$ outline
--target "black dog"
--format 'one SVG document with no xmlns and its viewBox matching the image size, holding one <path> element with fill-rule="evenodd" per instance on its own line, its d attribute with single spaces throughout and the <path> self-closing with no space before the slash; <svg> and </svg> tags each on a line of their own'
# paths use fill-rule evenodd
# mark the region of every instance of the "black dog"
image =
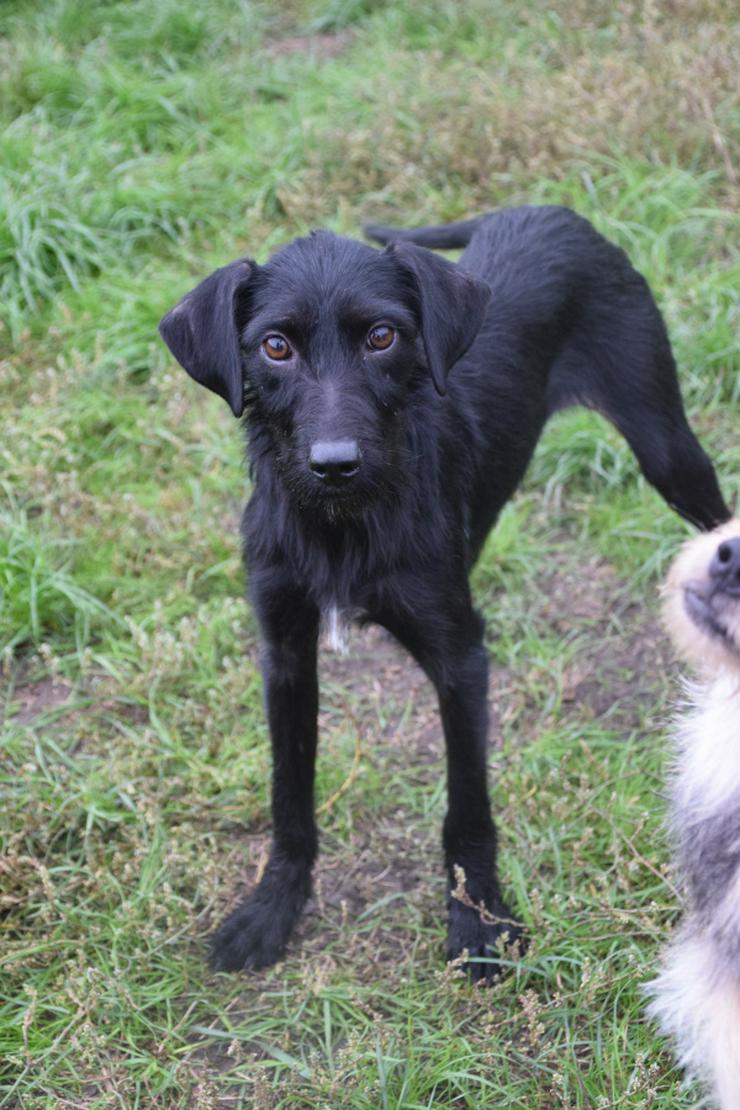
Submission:
<svg viewBox="0 0 740 1110">
<path fill-rule="evenodd" d="M 437 688 L 447 750 L 448 802 L 443 838 L 451 894 L 464 875 L 464 896 L 449 897 L 448 955 L 470 954 L 473 979 L 489 979 L 497 967 L 490 956 L 502 934 L 518 935 L 496 880 L 496 838 L 486 785 L 487 669 L 482 620 L 472 607 L 467 575 L 501 509 L 519 484 L 548 415 L 569 404 L 589 405 L 609 417 L 628 440 L 647 478 L 675 510 L 704 529 L 729 518 L 712 466 L 686 423 L 666 330 L 646 283 L 622 253 L 573 212 L 556 207 L 521 207 L 445 228 L 408 231 L 368 228 L 371 237 L 391 244 L 382 252 L 323 231 L 293 241 L 263 265 L 240 260 L 213 273 L 162 319 L 161 334 L 177 359 L 196 380 L 223 396 L 246 422 L 255 489 L 242 521 L 249 587 L 263 637 L 264 689 L 273 749 L 273 846 L 259 887 L 222 923 L 212 940 L 212 959 L 219 969 L 268 966 L 280 956 L 307 898 L 317 845 L 313 792 L 317 729 L 317 635 L 322 614 L 342 614 L 383 625 L 413 654 Z M 457 266 L 417 246 L 467 247 Z"/>
</svg>

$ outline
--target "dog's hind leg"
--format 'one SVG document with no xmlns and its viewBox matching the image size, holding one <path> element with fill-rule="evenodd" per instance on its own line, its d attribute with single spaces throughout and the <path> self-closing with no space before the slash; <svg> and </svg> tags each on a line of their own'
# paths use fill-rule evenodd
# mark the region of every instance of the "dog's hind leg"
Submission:
<svg viewBox="0 0 740 1110">
<path fill-rule="evenodd" d="M 592 315 L 559 354 L 551 370 L 547 399 L 549 412 L 577 403 L 595 409 L 611 420 L 628 441 L 646 478 L 676 512 L 701 529 L 708 530 L 729 519 L 732 515 L 723 499 L 712 464 L 687 422 L 677 379 L 675 364 L 657 307 L 645 313 L 644 298 L 650 296 L 645 285 L 641 295 L 642 320 L 638 312 L 598 321 L 598 327 Z M 632 327 L 623 327 L 623 319 L 628 319 Z"/>
<path fill-rule="evenodd" d="M 258 587 L 258 574 L 252 573 L 251 588 L 264 639 L 262 662 L 264 692 L 273 753 L 272 813 L 273 817 L 273 837 L 268 863 L 258 886 L 217 929 L 211 940 L 211 961 L 218 970 L 268 967 L 280 957 L 310 893 L 311 868 L 317 852 L 317 835 L 314 814 L 314 770 L 317 741 L 318 684 L 316 667 L 319 611 L 289 584 L 273 582 L 269 592 Z"/>
<path fill-rule="evenodd" d="M 443 842 L 449 883 L 448 958 L 453 959 L 467 953 L 465 968 L 473 981 L 490 981 L 500 970 L 497 960 L 502 940 L 517 941 L 523 932 L 503 900 L 496 873 L 496 831 L 491 815 L 487 784 L 487 698 L 488 664 L 483 639 L 483 622 L 469 605 L 456 611 L 420 604 L 415 612 L 428 614 L 425 623 L 416 617 L 394 615 L 381 621 L 414 656 L 432 680 L 437 691 L 446 745 L 448 789 L 448 808 L 443 827 Z"/>
<path fill-rule="evenodd" d="M 685 417 L 680 401 L 660 407 L 654 400 L 652 404 L 626 397 L 610 412 L 606 412 L 631 446 L 646 479 L 661 495 L 670 507 L 691 523 L 704 530 L 710 530 L 731 517 L 731 513 L 723 499 L 712 463 L 698 442 Z"/>
</svg>

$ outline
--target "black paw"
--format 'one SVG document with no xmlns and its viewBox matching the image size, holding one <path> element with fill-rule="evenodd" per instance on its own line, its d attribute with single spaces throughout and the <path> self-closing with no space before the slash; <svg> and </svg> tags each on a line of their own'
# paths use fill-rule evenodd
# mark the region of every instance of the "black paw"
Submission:
<svg viewBox="0 0 740 1110">
<path fill-rule="evenodd" d="M 516 921 L 504 903 L 499 899 L 492 899 L 488 902 L 495 908 L 479 907 L 461 902 L 453 894 L 449 907 L 447 960 L 455 960 L 466 954 L 465 962 L 460 966 L 472 982 L 479 983 L 490 983 L 501 974 L 502 968 L 498 958 L 504 955 L 520 956 L 524 949 L 524 934 L 522 925 Z"/>
<path fill-rule="evenodd" d="M 283 955 L 289 938 L 310 893 L 310 871 L 303 866 L 292 865 L 271 871 L 269 867 L 260 884 L 221 924 L 210 938 L 210 961 L 215 970 L 230 971 L 242 969 L 259 969 L 271 966 Z"/>
</svg>

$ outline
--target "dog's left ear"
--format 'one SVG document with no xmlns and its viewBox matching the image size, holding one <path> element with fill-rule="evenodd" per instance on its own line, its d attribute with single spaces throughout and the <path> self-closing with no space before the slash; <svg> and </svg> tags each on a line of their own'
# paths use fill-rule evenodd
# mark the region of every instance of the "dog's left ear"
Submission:
<svg viewBox="0 0 740 1110">
<path fill-rule="evenodd" d="M 441 395 L 445 395 L 447 374 L 458 359 L 462 357 L 471 345 L 480 329 L 491 294 L 490 286 L 433 252 L 408 242 L 394 242 L 387 249 L 413 279 L 419 296 L 422 338 L 428 365 L 436 390 Z"/>
<path fill-rule="evenodd" d="M 159 329 L 161 336 L 177 360 L 195 380 L 223 397 L 229 404 L 235 416 L 241 416 L 244 405 L 243 375 L 237 323 L 237 301 L 248 285 L 256 265 L 248 260 L 240 260 L 215 271 L 182 299 L 160 322 Z"/>
</svg>

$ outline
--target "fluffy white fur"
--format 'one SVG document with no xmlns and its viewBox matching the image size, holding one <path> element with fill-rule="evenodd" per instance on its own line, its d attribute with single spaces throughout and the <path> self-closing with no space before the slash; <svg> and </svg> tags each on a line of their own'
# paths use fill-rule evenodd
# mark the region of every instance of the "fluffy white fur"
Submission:
<svg viewBox="0 0 740 1110">
<path fill-rule="evenodd" d="M 683 931 L 668 949 L 661 974 L 649 987 L 653 1000 L 648 1009 L 650 1016 L 658 1019 L 664 1033 L 672 1037 L 677 1046 L 679 1062 L 690 1073 L 708 1082 L 719 1106 L 724 1110 L 740 1110 L 740 989 L 738 983 L 730 979 L 710 937 L 698 935 L 688 922 Z"/>
<path fill-rule="evenodd" d="M 647 987 L 652 999 L 648 1012 L 677 1044 L 679 1060 L 688 1072 L 705 1080 L 720 1110 L 740 1110 L 740 597 L 717 590 L 708 569 L 721 541 L 740 537 L 740 520 L 735 520 L 688 543 L 671 569 L 665 592 L 665 620 L 681 653 L 692 661 L 702 680 L 688 689 L 692 707 L 684 714 L 676 729 L 677 765 L 672 794 L 672 829 L 687 886 L 688 902 L 684 923 L 665 955 L 660 975 Z M 698 618 L 688 593 L 711 607 L 714 629 Z"/>
<path fill-rule="evenodd" d="M 737 675 L 723 672 L 713 682 L 706 684 L 686 684 L 687 702 L 683 713 L 674 724 L 674 742 L 677 756 L 672 786 L 672 825 L 683 828 L 709 818 L 729 802 L 732 796 L 740 790 L 740 670 Z"/>
</svg>

